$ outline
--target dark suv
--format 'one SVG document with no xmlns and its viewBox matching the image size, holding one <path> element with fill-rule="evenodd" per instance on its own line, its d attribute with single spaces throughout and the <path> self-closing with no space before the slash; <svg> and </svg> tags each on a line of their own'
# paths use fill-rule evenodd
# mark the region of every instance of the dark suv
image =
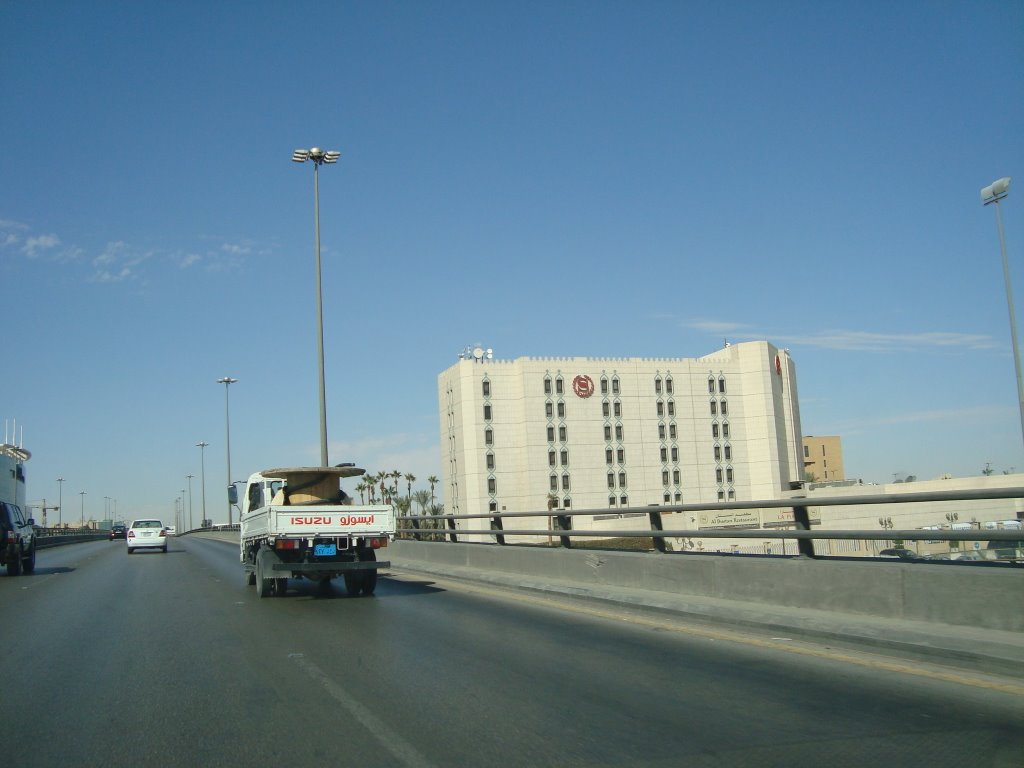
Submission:
<svg viewBox="0 0 1024 768">
<path fill-rule="evenodd" d="M 120 539 L 127 539 L 127 526 L 122 523 L 114 523 L 111 528 L 109 534 L 109 540 Z"/>
<path fill-rule="evenodd" d="M 19 506 L 10 503 L 0 502 L 0 565 L 6 565 L 8 575 L 15 576 L 22 574 L 30 574 L 34 571 L 36 558 L 36 533 L 33 519 L 25 517 Z"/>
</svg>

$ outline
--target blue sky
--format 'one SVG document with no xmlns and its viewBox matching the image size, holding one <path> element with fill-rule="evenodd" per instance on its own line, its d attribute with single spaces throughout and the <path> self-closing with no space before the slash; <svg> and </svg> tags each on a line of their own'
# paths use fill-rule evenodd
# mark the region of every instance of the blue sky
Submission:
<svg viewBox="0 0 1024 768">
<path fill-rule="evenodd" d="M 318 463 L 319 447 L 315 347 L 312 167 L 289 161 L 295 147 L 337 148 L 343 158 L 319 174 L 331 462 L 352 460 L 367 468 L 440 475 L 436 378 L 468 343 L 482 342 L 502 358 L 536 355 L 700 357 L 733 340 L 764 339 L 790 349 L 796 362 L 804 433 L 842 436 L 848 475 L 882 483 L 897 473 L 925 478 L 1024 468 L 1013 362 L 994 211 L 980 205 L 978 189 L 1003 175 L 1020 176 L 1003 208 L 1013 278 L 1024 303 L 1024 141 L 1024 2 L 706 2 L 265 2 L 93 3 L 0 1 L 0 287 L 6 319 L 0 417 L 24 430 L 30 500 L 55 499 L 63 476 L 66 513 L 100 516 L 107 496 L 118 499 L 119 514 L 169 514 L 192 473 L 194 511 L 200 504 L 200 440 L 205 440 L 207 509 L 216 522 L 226 520 L 224 387 L 214 380 L 230 374 L 233 479 L 266 466 Z"/>
</svg>

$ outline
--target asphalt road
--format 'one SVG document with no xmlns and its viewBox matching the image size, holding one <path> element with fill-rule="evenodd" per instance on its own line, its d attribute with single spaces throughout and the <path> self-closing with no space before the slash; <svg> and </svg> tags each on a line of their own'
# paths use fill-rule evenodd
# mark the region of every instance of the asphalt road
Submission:
<svg viewBox="0 0 1024 768">
<path fill-rule="evenodd" d="M 587 766 L 1020 766 L 1024 765 L 1024 683 L 872 657 L 691 625 L 661 615 L 620 612 L 587 604 L 393 572 L 381 579 L 373 598 L 347 598 L 340 583 L 328 594 L 293 579 L 287 597 L 258 599 L 244 581 L 235 546 L 187 536 L 171 540 L 171 552 L 126 555 L 123 542 L 95 542 L 39 551 L 35 576 L 0 578 L 0 639 L 3 649 L 0 760 L 5 766 Z"/>
</svg>

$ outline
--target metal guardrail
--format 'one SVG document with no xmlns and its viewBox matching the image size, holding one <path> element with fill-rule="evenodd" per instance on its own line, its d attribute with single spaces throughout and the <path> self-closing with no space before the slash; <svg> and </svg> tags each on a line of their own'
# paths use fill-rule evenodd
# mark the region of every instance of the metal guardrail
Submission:
<svg viewBox="0 0 1024 768">
<path fill-rule="evenodd" d="M 815 557 L 814 540 L 919 541 L 1024 541 L 1024 530 L 959 530 L 912 529 L 906 530 L 830 530 L 812 529 L 808 512 L 809 507 L 916 503 L 1024 498 L 1024 487 L 1009 488 L 810 498 L 803 496 L 754 501 L 671 505 L 652 507 L 619 509 L 622 516 L 648 516 L 650 528 L 624 530 L 604 529 L 573 530 L 572 517 L 597 517 L 609 515 L 609 509 L 557 510 L 526 512 L 423 516 L 403 515 L 396 519 L 410 523 L 411 528 L 399 528 L 399 534 L 408 534 L 419 541 L 424 536 L 442 536 L 457 544 L 459 535 L 490 535 L 500 545 L 507 545 L 506 537 L 548 535 L 559 538 L 561 547 L 571 548 L 573 538 L 652 538 L 657 552 L 668 553 L 665 538 L 796 539 L 801 556 Z M 793 529 L 665 529 L 662 516 L 667 513 L 764 509 L 791 508 L 794 516 Z M 504 529 L 503 519 L 541 517 L 550 519 L 551 529 Z M 457 528 L 455 520 L 489 520 L 491 526 L 486 529 Z M 423 521 L 443 521 L 445 529 L 421 527 Z"/>
</svg>

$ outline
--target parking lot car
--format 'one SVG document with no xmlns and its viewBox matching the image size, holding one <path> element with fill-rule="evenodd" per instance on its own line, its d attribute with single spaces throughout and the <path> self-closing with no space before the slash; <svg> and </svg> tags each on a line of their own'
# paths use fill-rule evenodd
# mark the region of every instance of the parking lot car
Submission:
<svg viewBox="0 0 1024 768">
<path fill-rule="evenodd" d="M 921 559 L 916 552 L 905 548 L 889 548 L 879 551 L 879 557 L 886 558 L 896 558 L 906 560 L 914 560 Z"/>
<path fill-rule="evenodd" d="M 146 548 L 159 549 L 163 552 L 167 553 L 167 531 L 161 521 L 156 519 L 143 519 L 133 521 L 127 532 L 127 554 L 132 554 L 137 549 Z"/>
<path fill-rule="evenodd" d="M 8 575 L 13 576 L 34 573 L 36 557 L 36 540 L 35 521 L 24 514 L 19 506 L 0 501 L 0 563 L 6 566 Z"/>
<path fill-rule="evenodd" d="M 120 539 L 125 539 L 127 536 L 127 526 L 122 523 L 114 523 L 111 528 L 109 535 L 109 540 Z"/>
</svg>

